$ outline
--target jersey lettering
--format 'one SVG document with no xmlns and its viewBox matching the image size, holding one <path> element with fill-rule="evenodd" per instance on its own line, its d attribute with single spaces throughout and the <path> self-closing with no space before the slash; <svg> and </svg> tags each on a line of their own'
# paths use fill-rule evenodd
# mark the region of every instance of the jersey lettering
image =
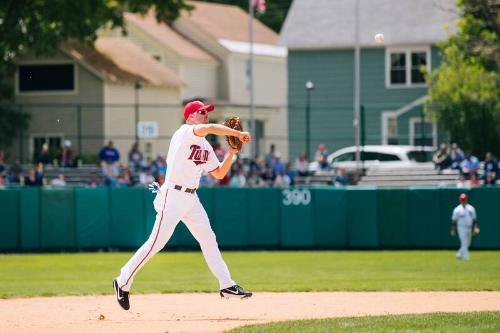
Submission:
<svg viewBox="0 0 500 333">
<path fill-rule="evenodd" d="M 188 160 L 191 160 L 197 165 L 206 163 L 208 160 L 209 152 L 210 151 L 201 149 L 201 147 L 197 145 L 190 145 L 191 153 L 189 157 L 188 156 Z"/>
</svg>

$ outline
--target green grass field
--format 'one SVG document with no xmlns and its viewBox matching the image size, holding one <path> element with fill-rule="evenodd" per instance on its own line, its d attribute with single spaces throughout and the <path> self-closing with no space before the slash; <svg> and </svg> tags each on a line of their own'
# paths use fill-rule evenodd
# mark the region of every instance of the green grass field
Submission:
<svg viewBox="0 0 500 333">
<path fill-rule="evenodd" d="M 344 318 L 336 318 L 321 320 L 306 320 L 282 322 L 258 325 L 251 325 L 228 331 L 232 333 L 247 333 L 290 332 L 313 333 L 346 332 L 366 333 L 407 332 L 441 332 L 460 333 L 483 332 L 500 332 L 500 312 L 473 312 L 471 313 L 440 313 L 417 315 L 407 315 L 387 316 Z"/>
<path fill-rule="evenodd" d="M 223 254 L 236 282 L 253 291 L 376 291 L 459 290 L 500 290 L 500 251 L 473 251 L 469 262 L 457 261 L 452 251 L 348 251 L 231 252 L 226 250 Z M 112 293 L 111 282 L 132 253 L 84 253 L 78 254 L 0 255 L 0 298 L 33 296 L 107 294 Z M 218 283 L 209 271 L 200 252 L 162 252 L 154 257 L 136 276 L 133 293 L 213 292 L 218 289 Z"/>
</svg>

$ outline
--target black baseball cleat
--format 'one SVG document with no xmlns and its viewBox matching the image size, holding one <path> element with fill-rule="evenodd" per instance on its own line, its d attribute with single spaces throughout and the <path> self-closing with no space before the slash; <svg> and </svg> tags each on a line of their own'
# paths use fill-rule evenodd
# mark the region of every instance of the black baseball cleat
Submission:
<svg viewBox="0 0 500 333">
<path fill-rule="evenodd" d="M 238 298 L 243 299 L 252 297 L 252 293 L 245 290 L 238 285 L 234 285 L 234 286 L 220 290 L 220 296 L 223 298 Z"/>
<path fill-rule="evenodd" d="M 129 292 L 125 291 L 124 291 L 119 287 L 116 279 L 114 280 L 113 281 L 113 285 L 116 295 L 117 300 L 120 306 L 125 310 L 129 310 L 130 306 L 129 301 Z"/>
</svg>

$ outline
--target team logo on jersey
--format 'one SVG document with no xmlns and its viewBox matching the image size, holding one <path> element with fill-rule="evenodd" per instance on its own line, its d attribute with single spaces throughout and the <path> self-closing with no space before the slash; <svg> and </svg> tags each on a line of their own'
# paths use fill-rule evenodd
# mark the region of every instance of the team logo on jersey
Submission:
<svg viewBox="0 0 500 333">
<path fill-rule="evenodd" d="M 188 156 L 188 160 L 191 160 L 197 165 L 206 163 L 208 160 L 209 152 L 210 151 L 201 149 L 201 147 L 197 145 L 190 145 L 191 153 L 189 157 Z"/>
</svg>

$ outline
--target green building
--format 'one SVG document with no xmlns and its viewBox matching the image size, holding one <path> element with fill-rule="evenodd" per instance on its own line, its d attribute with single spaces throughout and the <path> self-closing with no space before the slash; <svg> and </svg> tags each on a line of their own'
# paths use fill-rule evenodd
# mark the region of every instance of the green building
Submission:
<svg viewBox="0 0 500 333">
<path fill-rule="evenodd" d="M 364 121 L 364 144 L 387 144 L 436 146 L 445 135 L 428 115 L 424 115 L 422 105 L 427 96 L 427 86 L 421 69 L 431 70 L 439 66 L 440 57 L 436 44 L 445 40 L 456 31 L 457 10 L 453 0 L 294 0 L 288 14 L 280 35 L 280 43 L 288 48 L 288 89 L 290 160 L 309 147 L 311 156 L 320 143 L 325 143 L 329 152 L 355 144 L 354 111 L 354 60 L 356 40 L 356 23 L 358 21 L 360 53 L 360 103 Z M 381 32 L 386 40 L 378 44 L 373 37 Z M 306 89 L 306 81 L 312 81 L 314 89 Z M 310 126 L 307 135 L 306 123 Z"/>
</svg>

